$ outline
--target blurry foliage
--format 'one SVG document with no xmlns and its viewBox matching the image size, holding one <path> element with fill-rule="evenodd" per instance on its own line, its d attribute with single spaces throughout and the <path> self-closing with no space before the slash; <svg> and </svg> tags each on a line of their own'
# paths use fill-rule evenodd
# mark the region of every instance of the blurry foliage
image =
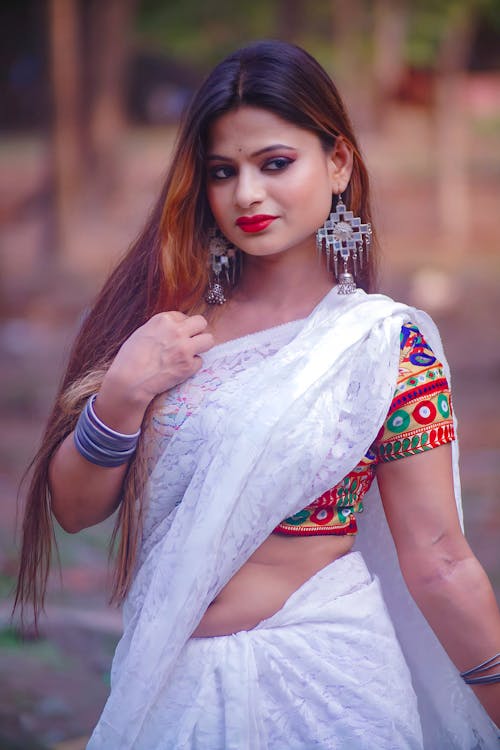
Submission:
<svg viewBox="0 0 500 750">
<path fill-rule="evenodd" d="M 496 116 L 491 117 L 473 118 L 471 121 L 474 134 L 483 138 L 487 138 L 489 137 L 495 140 L 500 137 L 500 117 Z M 494 159 L 488 159 L 492 167 L 497 167 L 497 171 L 500 165 L 496 165 Z M 493 143 L 491 148 L 494 148 Z"/>
<path fill-rule="evenodd" d="M 251 39 L 267 36 L 273 25 L 275 3 L 264 0 L 254 0 L 250 3 L 235 3 L 231 0 L 168 0 L 141 0 L 137 16 L 136 32 L 139 40 L 152 45 L 159 50 L 202 68 L 214 64 L 223 56 L 235 48 Z"/>
<path fill-rule="evenodd" d="M 8 626 L 0 629 L 0 649 L 2 652 L 2 656 L 18 652 L 26 659 L 35 659 L 43 664 L 52 668 L 60 670 L 68 668 L 68 657 L 62 654 L 57 645 L 50 641 L 41 637 L 28 642 L 19 631 L 12 627 Z"/>
<path fill-rule="evenodd" d="M 16 580 L 14 574 L 5 573 L 0 570 L 0 601 L 7 599 L 9 597 L 11 597 L 15 588 L 15 584 Z M 0 650 L 3 646 L 2 635 L 2 631 L 0 631 Z"/>
<path fill-rule="evenodd" d="M 201 69 L 209 68 L 233 50 L 253 40 L 261 38 L 281 38 L 304 45 L 328 68 L 335 57 L 333 12 L 336 0 L 316 0 L 312 3 L 302 0 L 254 0 L 250 3 L 235 3 L 230 0 L 140 0 L 136 18 L 136 40 Z M 472 23 L 500 31 L 500 3 L 496 0 L 395 0 L 357 0 L 348 12 L 356 15 L 356 54 L 363 57 L 371 55 L 373 18 L 378 5 L 392 14 L 399 13 L 406 18 L 406 34 L 405 57 L 409 65 L 418 68 L 434 68 L 438 61 L 441 44 L 448 30 L 461 22 Z"/>
<path fill-rule="evenodd" d="M 22 647 L 23 643 L 22 637 L 18 631 L 9 626 L 4 628 L 0 629 L 0 648 L 8 648 L 13 649 Z"/>
<path fill-rule="evenodd" d="M 140 0 L 136 23 L 136 36 L 137 40 L 202 69 L 210 68 L 226 55 L 239 47 L 258 39 L 269 38 L 281 38 L 301 44 L 311 50 L 320 59 L 331 53 L 332 19 L 332 0 L 316 0 L 311 4 L 304 0 L 255 0 L 245 3 L 236 3 L 232 0 L 153 0 Z"/>
<path fill-rule="evenodd" d="M 450 27 L 455 27 L 463 23 L 480 24 L 500 31 L 500 3 L 496 0 L 420 0 L 416 4 L 407 1 L 399 6 L 405 9 L 408 14 L 406 53 L 406 62 L 416 68 L 433 68 L 437 64 L 443 39 Z"/>
</svg>

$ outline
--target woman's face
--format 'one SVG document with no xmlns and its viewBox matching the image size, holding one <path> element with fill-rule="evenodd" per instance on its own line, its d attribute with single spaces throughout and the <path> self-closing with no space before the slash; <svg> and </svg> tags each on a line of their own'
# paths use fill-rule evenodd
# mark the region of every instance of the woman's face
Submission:
<svg viewBox="0 0 500 750">
<path fill-rule="evenodd" d="M 344 143 L 340 155 L 338 146 L 327 153 L 316 135 L 283 119 L 270 111 L 255 107 L 243 106 L 220 116 L 212 126 L 207 150 L 206 183 L 208 201 L 217 224 L 225 236 L 245 253 L 257 256 L 273 255 L 294 248 L 302 248 L 308 252 L 314 247 L 316 229 L 321 226 L 331 210 L 332 193 L 344 190 L 348 182 L 352 166 L 352 155 Z"/>
</svg>

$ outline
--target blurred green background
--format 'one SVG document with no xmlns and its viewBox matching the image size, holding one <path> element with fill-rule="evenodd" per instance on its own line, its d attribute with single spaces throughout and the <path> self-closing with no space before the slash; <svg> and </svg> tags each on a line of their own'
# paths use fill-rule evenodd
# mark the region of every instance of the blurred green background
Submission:
<svg viewBox="0 0 500 750">
<path fill-rule="evenodd" d="M 472 547 L 484 565 L 500 599 L 500 407 L 499 287 L 500 275 L 500 6 L 496 0 L 315 0 L 258 0 L 239 4 L 225 0 L 21 0 L 3 3 L 0 12 L 0 359 L 0 749 L 83 748 L 107 695 L 110 661 L 120 627 L 120 614 L 106 605 L 108 522 L 73 537 L 57 530 L 63 581 L 54 567 L 40 639 L 21 640 L 16 623 L 10 623 L 11 591 L 17 567 L 16 500 L 20 480 L 36 448 L 76 327 L 104 277 L 141 228 L 165 174 L 179 116 L 208 69 L 233 49 L 257 38 L 279 38 L 305 45 L 334 77 L 350 109 L 372 177 L 376 218 L 382 246 L 380 290 L 428 310 L 439 324 L 452 369 L 455 408 L 459 421 L 466 528 Z"/>
</svg>

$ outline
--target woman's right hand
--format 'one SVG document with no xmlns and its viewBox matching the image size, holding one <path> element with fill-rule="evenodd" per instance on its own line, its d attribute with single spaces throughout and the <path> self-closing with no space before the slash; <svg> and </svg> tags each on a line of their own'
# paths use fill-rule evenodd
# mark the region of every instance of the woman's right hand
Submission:
<svg viewBox="0 0 500 750">
<path fill-rule="evenodd" d="M 188 316 L 178 311 L 170 311 L 155 315 L 139 328 L 124 342 L 105 376 L 95 402 L 96 413 L 108 426 L 121 432 L 135 432 L 140 425 L 147 406 L 156 395 L 172 388 L 197 372 L 203 362 L 199 355 L 212 347 L 214 342 L 212 334 L 205 332 L 207 321 L 202 315 Z"/>
<path fill-rule="evenodd" d="M 147 405 L 156 395 L 173 387 L 197 372 L 202 363 L 199 354 L 211 348 L 214 342 L 211 334 L 205 332 L 207 321 L 200 315 L 190 316 L 174 311 L 155 315 L 128 338 L 121 347 L 104 378 L 94 404 L 97 416 L 109 427 L 123 433 L 132 434 L 140 428 Z M 127 464 L 110 468 L 100 467 L 89 462 L 76 450 L 72 432 L 60 445 L 50 463 L 49 474 L 52 512 L 65 531 L 73 533 L 104 520 L 118 507 Z"/>
</svg>

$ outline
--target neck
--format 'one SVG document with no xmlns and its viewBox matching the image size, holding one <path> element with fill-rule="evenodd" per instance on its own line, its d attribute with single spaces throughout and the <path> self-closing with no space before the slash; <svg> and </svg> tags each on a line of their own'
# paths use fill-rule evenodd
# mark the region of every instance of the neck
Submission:
<svg viewBox="0 0 500 750">
<path fill-rule="evenodd" d="M 332 274 L 327 271 L 324 257 L 319 258 L 314 248 L 308 248 L 306 252 L 294 253 L 292 249 L 270 256 L 256 256 L 244 255 L 241 281 L 232 295 L 236 302 L 251 302 L 256 305 L 276 309 L 274 310 L 306 306 L 310 303 L 314 304 L 331 289 L 334 283 Z"/>
</svg>

